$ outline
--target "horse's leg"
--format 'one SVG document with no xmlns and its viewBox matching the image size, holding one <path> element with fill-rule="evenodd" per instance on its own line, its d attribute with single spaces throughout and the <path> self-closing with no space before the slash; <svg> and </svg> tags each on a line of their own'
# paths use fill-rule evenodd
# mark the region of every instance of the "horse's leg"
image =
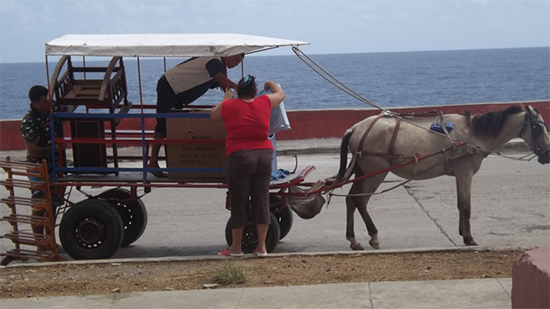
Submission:
<svg viewBox="0 0 550 309">
<path fill-rule="evenodd" d="M 346 234 L 346 238 L 350 243 L 350 248 L 353 250 L 364 250 L 361 244 L 356 240 L 354 230 L 354 214 L 356 207 L 355 200 L 351 197 L 347 196 L 346 199 L 346 210 L 347 217 Z M 355 191 L 354 188 L 360 186 L 358 182 L 354 182 L 351 189 L 350 194 Z"/>
<path fill-rule="evenodd" d="M 379 249 L 378 232 L 374 223 L 367 210 L 367 204 L 371 196 L 372 195 L 365 195 L 363 196 L 351 196 L 346 198 L 347 210 L 347 218 L 348 226 L 346 234 L 346 238 L 351 242 L 350 247 L 354 250 L 363 250 L 363 248 L 355 238 L 353 227 L 353 217 L 355 208 L 357 208 L 365 224 L 370 238 L 369 243 L 374 249 Z M 367 178 L 355 183 L 350 190 L 350 194 L 357 194 L 372 193 L 376 191 L 376 190 L 387 175 L 387 173 L 383 173 L 381 174 Z M 357 173 L 357 177 L 361 177 L 362 173 Z"/>
<path fill-rule="evenodd" d="M 471 231 L 470 221 L 471 213 L 471 188 L 473 175 L 473 171 L 467 171 L 467 170 L 456 174 L 457 194 L 457 204 L 459 212 L 459 233 L 463 238 L 464 244 L 471 246 L 477 245 L 472 236 Z"/>
<path fill-rule="evenodd" d="M 378 231 L 372 219 L 368 213 L 367 204 L 370 199 L 372 195 L 368 195 L 359 197 L 357 208 L 362 217 L 367 229 L 368 233 L 371 238 L 369 241 L 370 246 L 376 249 L 380 249 L 378 238 Z M 387 175 L 387 172 L 365 179 L 365 184 L 363 185 L 362 192 L 374 193 L 378 188 Z"/>
</svg>

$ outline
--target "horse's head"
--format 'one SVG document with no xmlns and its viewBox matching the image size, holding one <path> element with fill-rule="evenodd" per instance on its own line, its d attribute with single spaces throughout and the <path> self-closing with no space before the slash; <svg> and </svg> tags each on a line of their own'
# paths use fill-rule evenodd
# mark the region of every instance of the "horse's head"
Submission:
<svg viewBox="0 0 550 309">
<path fill-rule="evenodd" d="M 542 164 L 550 163 L 550 140 L 548 128 L 539 112 L 531 106 L 528 106 L 525 112 L 525 118 L 523 126 L 520 133 L 520 137 L 531 147 L 538 158 L 538 162 Z"/>
</svg>

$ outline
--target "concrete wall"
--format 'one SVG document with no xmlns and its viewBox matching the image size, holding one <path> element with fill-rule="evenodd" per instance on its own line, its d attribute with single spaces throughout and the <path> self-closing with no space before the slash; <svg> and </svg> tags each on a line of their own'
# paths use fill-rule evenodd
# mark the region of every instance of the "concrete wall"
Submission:
<svg viewBox="0 0 550 309">
<path fill-rule="evenodd" d="M 291 111 L 287 113 L 292 129 L 288 131 L 281 131 L 277 133 L 277 140 L 283 140 L 336 137 L 341 137 L 347 129 L 356 123 L 370 116 L 379 114 L 380 110 L 371 108 L 365 108 L 363 109 L 339 109 L 307 111 Z M 482 114 L 491 111 L 496 111 L 504 109 L 515 103 L 522 103 L 525 105 L 531 105 L 540 111 L 547 124 L 550 120 L 550 101 L 536 101 L 534 102 L 521 102 L 487 103 L 417 107 L 400 107 L 390 108 L 391 111 L 402 114 L 413 113 L 421 113 L 435 111 L 441 111 L 446 114 L 453 113 L 463 114 L 465 110 L 469 110 L 472 115 L 477 114 Z"/>
<path fill-rule="evenodd" d="M 542 248 L 534 250 L 528 251 L 521 255 L 514 263 L 512 271 L 512 308 L 550 308 L 550 248 Z"/>
<path fill-rule="evenodd" d="M 362 108 L 358 109 L 303 110 L 288 111 L 287 114 L 292 130 L 277 132 L 277 140 L 285 140 L 318 138 L 341 137 L 347 129 L 356 123 L 370 116 L 379 114 L 380 110 L 371 108 Z M 445 113 L 463 113 L 468 109 L 472 114 L 480 114 L 503 109 L 514 103 L 521 103 L 532 106 L 540 111 L 546 123 L 550 123 L 550 100 L 539 101 L 467 104 L 456 105 L 413 107 L 391 107 L 391 111 L 402 114 L 430 112 L 436 110 Z M 26 149 L 19 130 L 20 120 L 2 120 L 0 124 L 0 150 L 17 150 Z M 141 130 L 140 120 L 127 118 L 122 120 L 116 130 Z M 156 123 L 155 118 L 146 118 L 145 123 L 146 130 L 153 130 Z"/>
</svg>

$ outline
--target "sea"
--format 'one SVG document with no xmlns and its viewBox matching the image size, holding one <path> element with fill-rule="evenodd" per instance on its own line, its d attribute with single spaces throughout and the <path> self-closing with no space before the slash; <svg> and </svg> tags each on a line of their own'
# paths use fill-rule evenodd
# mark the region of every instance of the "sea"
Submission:
<svg viewBox="0 0 550 309">
<path fill-rule="evenodd" d="M 303 110 L 370 107 L 363 99 L 384 108 L 403 106 L 449 105 L 456 104 L 542 100 L 550 100 L 550 47 L 531 48 L 402 52 L 341 54 L 323 54 L 307 55 L 313 62 L 335 79 L 357 94 L 359 98 L 351 96 L 322 77 L 296 55 L 264 56 L 260 54 L 246 56 L 244 66 L 229 70 L 229 78 L 237 82 L 242 73 L 254 75 L 261 88 L 265 81 L 272 80 L 281 85 L 286 95 L 285 104 L 286 110 Z M 34 85 L 47 85 L 46 63 L 0 63 L 0 119 L 21 119 L 29 108 L 28 89 Z M 137 62 L 135 58 L 125 58 L 129 95 L 128 99 L 134 103 L 156 104 L 156 83 L 166 67 L 162 58 L 139 58 L 140 75 L 137 71 Z M 212 89 L 192 104 L 215 105 L 222 99 L 223 93 L 218 89 Z M 106 66 L 110 59 L 95 59 L 88 57 L 86 61 L 86 66 Z M 166 65 L 167 69 L 186 59 L 168 58 Z M 49 75 L 54 70 L 56 61 L 51 61 L 48 67 Z M 78 66 L 82 59 L 75 56 L 73 63 Z M 141 81 L 142 97 L 139 96 L 139 77 Z"/>
</svg>

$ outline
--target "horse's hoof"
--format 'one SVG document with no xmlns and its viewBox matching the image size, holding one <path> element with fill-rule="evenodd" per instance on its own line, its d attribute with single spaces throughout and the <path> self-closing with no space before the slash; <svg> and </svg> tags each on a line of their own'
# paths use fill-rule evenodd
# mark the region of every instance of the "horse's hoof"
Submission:
<svg viewBox="0 0 550 309">
<path fill-rule="evenodd" d="M 355 244 L 351 244 L 350 247 L 352 250 L 364 250 L 364 249 L 361 244 L 357 243 Z"/>
<path fill-rule="evenodd" d="M 372 241 L 369 241 L 370 246 L 375 249 L 380 249 L 380 247 L 378 242 L 375 242 L 371 240 Z"/>
<path fill-rule="evenodd" d="M 464 244 L 468 246 L 477 246 L 477 243 L 472 239 L 464 239 Z"/>
</svg>

